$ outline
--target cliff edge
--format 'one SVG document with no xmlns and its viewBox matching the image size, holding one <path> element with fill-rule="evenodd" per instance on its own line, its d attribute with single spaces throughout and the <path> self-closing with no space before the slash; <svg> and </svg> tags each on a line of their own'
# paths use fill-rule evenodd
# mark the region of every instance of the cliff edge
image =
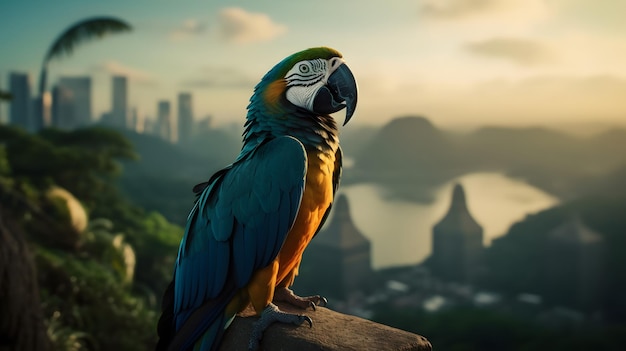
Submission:
<svg viewBox="0 0 626 351">
<path fill-rule="evenodd" d="M 276 324 L 269 327 L 264 336 L 261 346 L 262 350 L 332 351 L 337 350 L 373 351 L 388 350 L 417 351 L 428 351 L 433 350 L 431 344 L 425 337 L 353 316 L 339 313 L 319 306 L 315 312 L 310 310 L 303 312 L 313 320 L 313 327 L 309 328 L 307 324 L 299 326 Z M 254 324 L 258 318 L 253 316 L 249 317 L 237 316 L 227 331 L 220 349 L 222 351 L 247 350 L 248 341 Z M 290 306 L 279 304 L 280 309 L 288 312 L 303 313 Z"/>
</svg>

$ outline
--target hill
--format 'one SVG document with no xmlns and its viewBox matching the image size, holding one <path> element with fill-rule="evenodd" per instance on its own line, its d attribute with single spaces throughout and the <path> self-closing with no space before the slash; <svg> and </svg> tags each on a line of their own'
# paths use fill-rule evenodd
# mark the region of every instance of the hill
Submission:
<svg viewBox="0 0 626 351">
<path fill-rule="evenodd" d="M 589 138 L 576 137 L 557 131 L 545 128 L 486 127 L 467 134 L 457 134 L 437 128 L 424 117 L 401 117 L 393 120 L 383 127 L 360 151 L 355 158 L 355 167 L 346 177 L 349 182 L 378 182 L 392 190 L 392 194 L 415 200 L 428 200 L 428 190 L 465 173 L 487 171 L 498 171 L 524 180 L 563 199 L 574 198 L 583 194 L 585 186 L 598 176 L 605 175 L 626 163 L 626 130 L 617 129 Z"/>
</svg>

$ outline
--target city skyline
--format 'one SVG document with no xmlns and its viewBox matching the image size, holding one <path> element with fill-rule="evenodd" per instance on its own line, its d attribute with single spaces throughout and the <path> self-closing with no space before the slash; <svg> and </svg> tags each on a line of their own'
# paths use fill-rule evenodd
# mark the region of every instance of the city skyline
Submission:
<svg viewBox="0 0 626 351">
<path fill-rule="evenodd" d="M 12 2 L 0 5 L 0 43 L 7 49 L 0 64 L 0 87 L 5 88 L 10 72 L 28 72 L 32 78 L 37 76 L 44 53 L 51 41 L 65 28 L 78 20 L 100 14 L 118 16 L 134 26 L 133 32 L 109 37 L 78 48 L 73 55 L 50 63 L 50 82 L 55 82 L 60 76 L 87 75 L 93 76 L 94 116 L 109 110 L 110 75 L 128 75 L 129 106 L 139 108 L 143 115 L 156 116 L 156 101 L 165 98 L 173 100 L 179 91 L 189 91 L 196 96 L 195 117 L 211 115 L 217 124 L 243 123 L 247 103 L 254 86 L 265 72 L 286 55 L 310 46 L 329 45 L 342 51 L 359 82 L 360 104 L 355 122 L 379 125 L 401 115 L 426 115 L 440 126 L 510 125 L 514 126 L 584 124 L 625 125 L 626 107 L 621 101 L 626 85 L 626 43 L 623 39 L 626 29 L 618 14 L 626 11 L 626 4 L 618 0 L 609 0 L 599 3 L 589 0 L 459 0 L 414 2 L 406 0 L 383 3 L 347 1 L 337 4 L 327 0 L 310 4 L 279 1 L 269 4 L 234 1 L 211 3 L 196 1 L 180 4 L 111 1 L 86 5 L 75 0 L 63 0 L 61 4 L 43 4 L 34 12 L 27 3 Z"/>
<path fill-rule="evenodd" d="M 127 98 L 128 92 L 126 76 L 111 75 L 112 87 L 110 94 L 110 110 L 103 112 L 99 118 L 94 118 L 92 111 L 92 80 L 90 76 L 61 76 L 53 85 L 52 92 L 46 97 L 45 122 L 45 127 L 52 127 L 65 130 L 71 130 L 95 124 L 99 124 L 125 130 L 131 130 L 138 133 L 154 134 L 172 143 L 177 143 L 182 139 L 186 140 L 192 138 L 196 127 L 206 128 L 207 119 L 194 120 L 193 94 L 186 92 L 179 92 L 177 96 L 176 116 L 169 99 L 160 99 L 156 101 L 158 113 L 154 118 L 139 113 L 137 106 L 127 106 Z M 31 78 L 28 74 L 12 72 L 9 78 L 8 91 L 13 97 L 6 123 L 18 126 L 32 132 L 38 129 L 35 125 L 35 111 L 37 99 L 34 95 Z"/>
</svg>

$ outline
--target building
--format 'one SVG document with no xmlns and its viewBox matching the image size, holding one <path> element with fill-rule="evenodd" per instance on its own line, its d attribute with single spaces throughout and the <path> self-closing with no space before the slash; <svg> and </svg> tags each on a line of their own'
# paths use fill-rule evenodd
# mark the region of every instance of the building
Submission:
<svg viewBox="0 0 626 351">
<path fill-rule="evenodd" d="M 72 91 L 62 86 L 59 85 L 52 88 L 52 97 L 53 103 L 51 111 L 51 126 L 61 129 L 73 129 L 75 121 L 74 119 L 75 115 Z"/>
<path fill-rule="evenodd" d="M 347 197 L 342 194 L 337 197 L 333 206 L 333 215 L 330 222 L 311 242 L 305 254 L 306 274 L 302 274 L 302 282 L 297 281 L 298 284 L 306 285 L 305 289 L 312 293 L 326 295 L 341 298 L 346 298 L 352 293 L 359 291 L 368 286 L 367 278 L 371 277 L 372 273 L 371 256 L 371 243 L 356 227 L 351 217 Z"/>
<path fill-rule="evenodd" d="M 177 139 L 179 143 L 187 143 L 191 140 L 192 136 L 194 123 L 192 101 L 192 95 L 189 93 L 180 93 L 178 96 L 178 137 Z"/>
<path fill-rule="evenodd" d="M 133 107 L 131 111 L 129 118 L 129 129 L 135 132 L 139 133 L 143 133 L 144 129 L 144 124 L 137 107 Z"/>
<path fill-rule="evenodd" d="M 93 121 L 92 116 L 91 89 L 91 77 L 62 77 L 53 89 L 52 96 L 52 126 L 61 129 L 70 130 L 90 125 Z"/>
<path fill-rule="evenodd" d="M 142 119 L 141 133 L 151 135 L 155 135 L 157 134 L 156 129 L 156 124 L 154 119 L 150 117 L 146 116 Z"/>
<path fill-rule="evenodd" d="M 33 120 L 33 113 L 32 109 L 34 105 L 31 95 L 31 84 L 29 74 L 12 72 L 9 76 L 9 91 L 12 95 L 12 99 L 9 105 L 9 123 L 20 127 L 26 130 L 31 131 L 37 130 Z"/>
<path fill-rule="evenodd" d="M 156 133 L 159 136 L 163 139 L 170 142 L 172 141 L 172 127 L 171 108 L 170 101 L 162 100 L 158 102 L 157 110 Z"/>
<path fill-rule="evenodd" d="M 447 213 L 442 220 L 433 227 L 433 247 L 429 263 L 433 276 L 446 281 L 452 281 L 460 283 L 470 283 L 474 281 L 480 268 L 483 251 L 483 229 L 472 217 L 467 206 L 464 188 L 459 184 L 455 184 L 453 191 L 451 205 Z"/>
<path fill-rule="evenodd" d="M 548 234 L 546 248 L 545 267 L 544 271 L 545 291 L 544 295 L 549 302 L 555 302 L 559 304 L 584 310 L 592 310 L 601 308 L 606 281 L 604 276 L 606 247 L 604 239 L 600 234 L 588 228 L 579 217 L 575 216 L 570 218 Z"/>
<path fill-rule="evenodd" d="M 128 114 L 128 105 L 127 100 L 128 96 L 127 85 L 127 77 L 123 76 L 113 76 L 112 81 L 112 103 L 110 123 L 113 127 L 125 129 L 129 127 Z"/>
</svg>

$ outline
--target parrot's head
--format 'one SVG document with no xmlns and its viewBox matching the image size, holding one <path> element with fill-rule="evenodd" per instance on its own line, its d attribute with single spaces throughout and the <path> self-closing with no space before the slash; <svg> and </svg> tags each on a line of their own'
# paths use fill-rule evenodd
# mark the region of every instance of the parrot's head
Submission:
<svg viewBox="0 0 626 351">
<path fill-rule="evenodd" d="M 346 114 L 344 125 L 348 122 L 354 113 L 357 102 L 357 85 L 353 75 L 338 51 L 325 47 L 318 47 L 301 51 L 291 55 L 280 62 L 268 72 L 256 88 L 256 93 L 260 94 L 265 104 L 270 108 L 284 109 L 288 106 L 294 106 L 298 109 L 302 109 L 317 115 L 326 115 L 337 112 L 346 107 Z"/>
</svg>

